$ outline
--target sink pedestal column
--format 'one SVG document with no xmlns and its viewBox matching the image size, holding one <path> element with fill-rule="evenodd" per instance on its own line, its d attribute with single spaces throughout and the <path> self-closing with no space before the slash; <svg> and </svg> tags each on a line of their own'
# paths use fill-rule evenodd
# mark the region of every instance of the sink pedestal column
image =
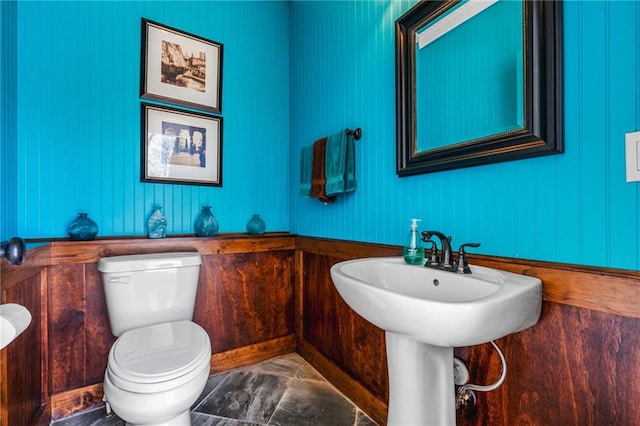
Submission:
<svg viewBox="0 0 640 426">
<path fill-rule="evenodd" d="M 455 403 L 455 390 L 453 364 L 453 348 L 433 346 L 415 341 L 396 333 L 385 331 L 389 378 L 389 401 L 387 425 L 392 426 L 455 426 L 456 422 Z"/>
</svg>

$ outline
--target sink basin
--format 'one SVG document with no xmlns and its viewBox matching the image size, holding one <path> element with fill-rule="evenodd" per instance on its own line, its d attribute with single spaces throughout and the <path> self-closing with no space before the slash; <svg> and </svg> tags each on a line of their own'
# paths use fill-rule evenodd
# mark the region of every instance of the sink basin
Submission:
<svg viewBox="0 0 640 426">
<path fill-rule="evenodd" d="M 540 315 L 542 299 L 542 282 L 536 278 L 478 266 L 471 266 L 472 274 L 461 274 L 413 265 L 406 265 L 401 257 L 359 259 L 338 263 L 331 268 L 331 276 L 340 295 L 353 310 L 373 324 L 384 330 L 401 334 L 421 342 L 443 347 L 471 346 L 500 338 L 536 324 Z"/>
<path fill-rule="evenodd" d="M 388 426 L 455 425 L 455 394 L 453 348 L 486 343 L 535 325 L 540 318 L 542 299 L 542 281 L 536 278 L 478 266 L 470 266 L 472 274 L 461 274 L 415 265 L 406 265 L 402 257 L 360 259 L 337 263 L 331 269 L 331 276 L 338 293 L 355 312 L 385 332 L 389 379 Z"/>
<path fill-rule="evenodd" d="M 4 348 L 27 328 L 31 321 L 32 317 L 28 310 L 24 307 L 20 305 L 12 303 L 0 305 L 0 349 Z"/>
</svg>

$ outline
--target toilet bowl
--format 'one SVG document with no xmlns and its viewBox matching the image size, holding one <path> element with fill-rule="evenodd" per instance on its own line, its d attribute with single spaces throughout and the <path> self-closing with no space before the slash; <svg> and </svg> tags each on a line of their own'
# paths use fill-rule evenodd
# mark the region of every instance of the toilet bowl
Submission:
<svg viewBox="0 0 640 426">
<path fill-rule="evenodd" d="M 103 385 L 106 400 L 117 415 L 131 425 L 178 426 L 190 425 L 190 408 L 197 399 L 204 388 L 210 372 L 211 346 L 207 333 L 198 324 L 184 320 L 147 326 L 125 332 L 119 337 L 111 348 Z"/>
<path fill-rule="evenodd" d="M 209 336 L 203 328 L 192 321 L 194 312 L 202 256 L 196 252 L 165 253 L 126 255 L 103 258 L 98 261 L 98 269 L 101 273 L 110 327 L 113 335 L 118 337 L 110 351 L 103 384 L 104 398 L 107 408 L 112 410 L 129 425 L 164 426 L 191 426 L 189 409 L 204 389 L 210 372 L 211 348 Z"/>
</svg>

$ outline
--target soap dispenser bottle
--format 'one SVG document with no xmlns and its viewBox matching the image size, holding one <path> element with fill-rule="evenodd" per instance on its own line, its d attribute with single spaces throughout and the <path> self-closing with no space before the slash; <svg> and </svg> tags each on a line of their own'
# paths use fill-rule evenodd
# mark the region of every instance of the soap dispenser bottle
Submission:
<svg viewBox="0 0 640 426">
<path fill-rule="evenodd" d="M 418 230 L 418 226 L 417 222 L 421 221 L 421 219 L 412 218 L 411 221 L 411 227 L 403 248 L 403 255 L 405 263 L 412 265 L 423 265 L 425 258 L 425 251 Z"/>
</svg>

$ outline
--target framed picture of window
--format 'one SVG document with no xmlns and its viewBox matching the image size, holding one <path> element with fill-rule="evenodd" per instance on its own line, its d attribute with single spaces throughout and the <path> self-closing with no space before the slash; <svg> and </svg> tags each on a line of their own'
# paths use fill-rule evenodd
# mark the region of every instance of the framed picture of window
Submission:
<svg viewBox="0 0 640 426">
<path fill-rule="evenodd" d="M 141 77 L 141 98 L 169 103 L 217 114 L 221 114 L 221 96 L 223 45 L 219 43 L 142 18 Z"/>
<path fill-rule="evenodd" d="M 218 186 L 222 186 L 222 117 L 169 107 L 142 103 L 142 124 L 141 181 L 146 182 Z"/>
</svg>

